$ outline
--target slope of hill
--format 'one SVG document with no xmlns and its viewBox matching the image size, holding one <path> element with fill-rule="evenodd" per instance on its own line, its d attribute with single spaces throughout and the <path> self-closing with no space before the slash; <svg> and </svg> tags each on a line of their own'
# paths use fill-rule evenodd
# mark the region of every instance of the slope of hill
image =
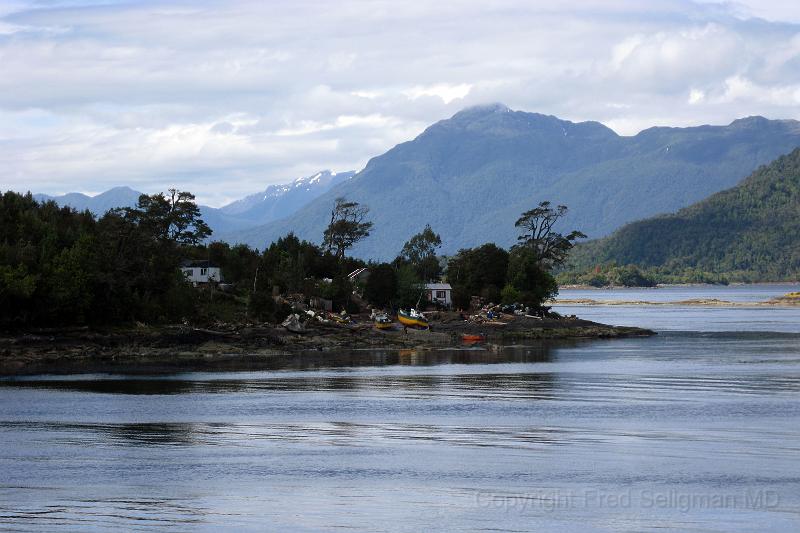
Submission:
<svg viewBox="0 0 800 533">
<path fill-rule="evenodd" d="M 372 235 L 357 245 L 353 252 L 357 257 L 394 258 L 405 240 L 429 223 L 442 236 L 444 253 L 490 241 L 507 246 L 515 241 L 514 222 L 520 213 L 545 200 L 569 206 L 571 212 L 562 229 L 579 229 L 592 237 L 602 237 L 627 222 L 684 207 L 736 183 L 755 168 L 800 145 L 800 123 L 752 117 L 735 121 L 727 126 L 705 126 L 689 128 L 651 128 L 631 137 L 623 137 L 597 122 L 575 123 L 540 114 L 512 111 L 501 104 L 466 109 L 431 126 L 412 141 L 401 144 L 371 160 L 363 170 L 285 219 L 255 228 L 219 235 L 226 240 L 248 243 L 259 248 L 292 230 L 304 239 L 319 242 L 335 198 L 342 196 L 369 206 L 374 224 Z"/>
<path fill-rule="evenodd" d="M 582 244 L 575 249 L 570 261 L 574 269 L 591 270 L 594 265 L 615 262 L 619 265 L 634 264 L 644 268 L 653 267 L 664 276 L 696 272 L 720 274 L 731 281 L 772 281 L 800 279 L 800 148 L 757 170 L 735 187 L 715 194 L 707 199 L 674 213 L 628 224 L 606 238 Z"/>
</svg>

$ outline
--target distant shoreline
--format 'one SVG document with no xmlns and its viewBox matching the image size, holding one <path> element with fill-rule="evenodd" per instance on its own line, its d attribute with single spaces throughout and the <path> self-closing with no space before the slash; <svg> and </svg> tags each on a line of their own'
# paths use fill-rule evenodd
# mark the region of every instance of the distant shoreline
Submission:
<svg viewBox="0 0 800 533">
<path fill-rule="evenodd" d="M 685 300 L 667 301 L 625 300 L 598 300 L 590 298 L 558 299 L 549 302 L 550 305 L 589 306 L 675 306 L 749 308 L 771 307 L 778 308 L 793 308 L 800 307 L 800 292 L 788 294 L 762 301 L 737 302 L 710 298 L 698 298 Z"/>
<path fill-rule="evenodd" d="M 597 287 L 598 286 L 576 284 L 560 285 L 558 290 L 595 290 L 599 291 L 610 290 L 632 290 L 670 288 L 710 287 L 757 286 L 779 286 L 784 285 L 788 286 L 795 285 L 800 285 L 800 281 L 777 281 L 775 282 L 767 281 L 748 283 L 740 282 L 730 283 L 726 285 L 722 284 L 701 283 L 669 284 L 658 284 L 652 287 L 638 286 L 631 286 L 613 285 Z"/>
</svg>

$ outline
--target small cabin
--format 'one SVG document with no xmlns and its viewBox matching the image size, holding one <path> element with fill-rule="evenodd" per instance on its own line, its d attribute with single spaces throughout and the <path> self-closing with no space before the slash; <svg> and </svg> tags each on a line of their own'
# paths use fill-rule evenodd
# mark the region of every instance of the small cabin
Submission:
<svg viewBox="0 0 800 533">
<path fill-rule="evenodd" d="M 446 307 L 452 307 L 452 286 L 448 283 L 427 283 L 425 286 L 426 299 L 430 302 L 437 303 Z"/>
<path fill-rule="evenodd" d="M 220 282 L 222 278 L 220 268 L 216 265 L 206 260 L 186 260 L 181 263 L 181 270 L 185 277 L 186 281 L 191 283 L 195 286 L 212 282 Z"/>
</svg>

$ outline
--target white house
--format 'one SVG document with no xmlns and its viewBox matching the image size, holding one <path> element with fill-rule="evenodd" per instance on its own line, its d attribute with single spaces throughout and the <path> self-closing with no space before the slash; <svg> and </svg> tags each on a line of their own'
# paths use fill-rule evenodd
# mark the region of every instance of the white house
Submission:
<svg viewBox="0 0 800 533">
<path fill-rule="evenodd" d="M 452 304 L 452 286 L 448 283 L 427 283 L 425 286 L 426 297 L 428 301 L 441 304 L 449 308 Z"/>
<path fill-rule="evenodd" d="M 219 267 L 206 260 L 187 260 L 182 262 L 181 269 L 185 277 L 186 281 L 191 283 L 195 286 L 206 283 L 213 282 L 221 282 L 221 272 Z"/>
</svg>

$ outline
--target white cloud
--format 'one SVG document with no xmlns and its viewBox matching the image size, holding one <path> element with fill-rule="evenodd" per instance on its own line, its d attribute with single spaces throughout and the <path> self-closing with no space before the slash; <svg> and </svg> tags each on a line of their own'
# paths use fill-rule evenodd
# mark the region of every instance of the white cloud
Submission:
<svg viewBox="0 0 800 533">
<path fill-rule="evenodd" d="M 442 83 L 428 86 L 416 86 L 402 92 L 410 99 L 415 100 L 424 96 L 431 96 L 440 98 L 446 105 L 457 99 L 462 99 L 468 95 L 472 89 L 472 85 L 463 83 L 455 85 Z"/>
<path fill-rule="evenodd" d="M 16 0 L 0 4 L 0 163 L 5 188 L 43 192 L 96 191 L 124 183 L 151 192 L 173 184 L 196 192 L 201 201 L 213 204 L 324 168 L 358 169 L 372 157 L 420 133 L 424 127 L 468 105 L 500 101 L 514 108 L 551 114 L 574 120 L 598 120 L 626 135 L 650 126 L 726 123 L 740 116 L 762 114 L 776 118 L 800 118 L 800 27 L 788 4 L 776 1 L 746 5 L 675 0 L 589 0 L 573 5 L 521 0 L 430 2 L 345 0 L 333 4 L 316 0 L 197 2 L 174 0 L 98 4 L 88 0 L 54 4 Z M 751 19 L 752 14 L 782 23 Z"/>
<path fill-rule="evenodd" d="M 696 89 L 691 89 L 688 99 L 688 104 L 698 104 L 702 102 L 705 98 L 705 94 L 702 90 Z"/>
</svg>

